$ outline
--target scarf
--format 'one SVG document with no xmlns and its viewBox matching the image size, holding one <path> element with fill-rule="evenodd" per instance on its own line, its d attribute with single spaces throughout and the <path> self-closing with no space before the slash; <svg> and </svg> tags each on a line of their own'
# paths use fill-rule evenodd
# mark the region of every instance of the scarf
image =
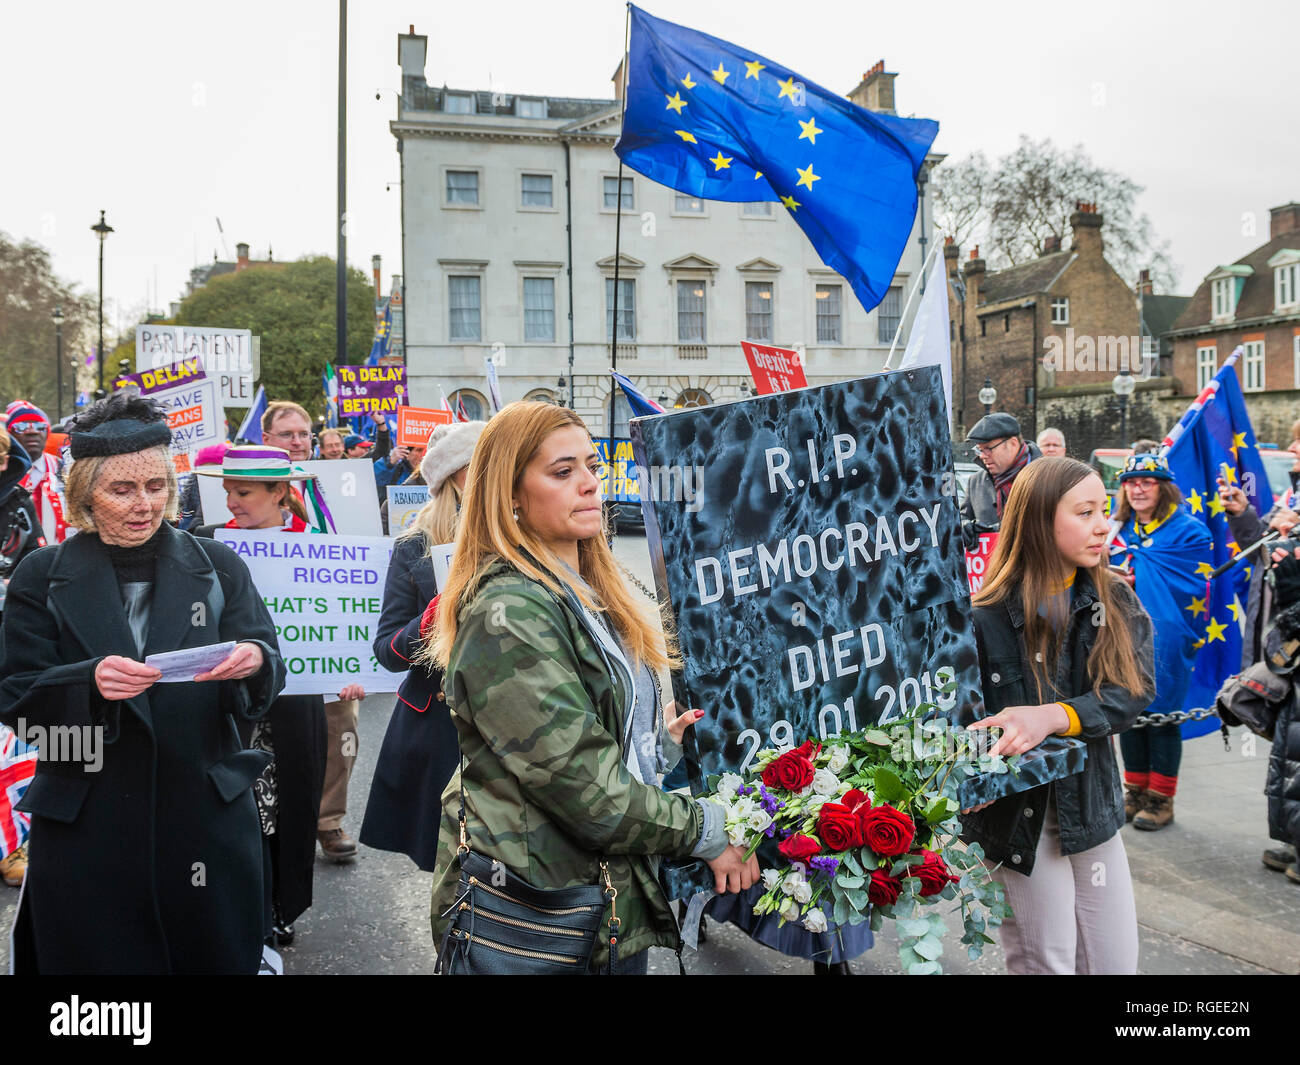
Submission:
<svg viewBox="0 0 1300 1065">
<path fill-rule="evenodd" d="M 56 476 L 57 460 L 47 454 L 42 454 L 33 462 L 30 470 L 19 483 L 31 496 L 47 542 L 51 544 L 61 544 L 68 538 L 68 528 L 64 513 L 62 497 L 62 487 Z"/>
<path fill-rule="evenodd" d="M 1012 484 L 1017 475 L 1030 462 L 1030 454 L 1027 442 L 1022 444 L 1022 448 L 1017 458 L 1008 469 L 998 475 L 991 475 L 995 489 L 995 503 L 998 516 L 1002 516 L 1005 503 L 1011 489 Z"/>
</svg>

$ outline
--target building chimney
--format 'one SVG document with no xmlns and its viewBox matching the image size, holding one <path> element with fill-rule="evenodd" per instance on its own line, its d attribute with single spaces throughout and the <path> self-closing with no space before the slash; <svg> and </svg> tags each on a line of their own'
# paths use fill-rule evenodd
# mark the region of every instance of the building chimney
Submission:
<svg viewBox="0 0 1300 1065">
<path fill-rule="evenodd" d="M 1300 203 L 1293 202 L 1282 206 L 1270 208 L 1270 240 L 1283 235 L 1300 231 Z"/>
<path fill-rule="evenodd" d="M 1096 203 L 1079 201 L 1069 219 L 1072 230 L 1072 250 L 1078 253 L 1101 257 L 1103 248 L 1101 230 L 1105 217 L 1097 211 Z"/>
<path fill-rule="evenodd" d="M 1153 295 L 1153 284 L 1150 275 L 1150 269 L 1141 269 L 1137 289 L 1137 294 L 1141 296 L 1148 296 Z"/>
<path fill-rule="evenodd" d="M 617 101 L 622 102 L 624 94 L 624 64 L 626 60 L 626 56 L 620 58 L 619 62 L 612 76 L 614 97 Z"/>
<path fill-rule="evenodd" d="M 398 61 L 403 78 L 410 77 L 423 78 L 426 60 L 427 36 L 416 34 L 411 24 L 409 34 L 398 36 Z"/>
<path fill-rule="evenodd" d="M 969 260 L 963 270 L 967 290 L 966 299 L 967 305 L 975 309 L 979 304 L 980 289 L 982 276 L 986 269 L 985 260 L 979 257 L 979 247 L 977 244 L 971 251 Z"/>
<path fill-rule="evenodd" d="M 897 74 L 885 71 L 885 63 L 882 58 L 864 74 L 861 83 L 847 95 L 851 101 L 868 110 L 891 114 L 895 114 L 894 81 Z"/>
<path fill-rule="evenodd" d="M 246 269 L 250 265 L 249 256 L 249 245 L 246 243 L 237 243 L 236 248 L 237 257 L 236 272 Z"/>
<path fill-rule="evenodd" d="M 1045 238 L 1043 248 L 1042 254 L 1045 255 L 1053 254 L 1061 251 L 1061 237 L 1052 235 Z"/>
<path fill-rule="evenodd" d="M 959 266 L 960 249 L 956 244 L 953 237 L 944 237 L 943 255 L 945 260 L 945 273 L 951 277 L 957 274 Z"/>
<path fill-rule="evenodd" d="M 372 256 L 372 274 L 375 300 L 378 302 L 382 299 L 382 291 L 381 268 L 382 263 L 381 256 L 377 254 Z"/>
</svg>

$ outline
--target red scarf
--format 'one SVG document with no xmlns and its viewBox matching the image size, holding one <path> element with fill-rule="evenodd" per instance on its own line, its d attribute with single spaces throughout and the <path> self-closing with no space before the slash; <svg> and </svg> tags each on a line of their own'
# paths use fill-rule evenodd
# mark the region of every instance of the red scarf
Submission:
<svg viewBox="0 0 1300 1065">
<path fill-rule="evenodd" d="M 37 514 L 47 538 L 51 534 L 50 524 L 53 524 L 54 544 L 60 544 L 67 539 L 67 524 L 64 514 L 61 494 L 54 486 L 57 462 L 54 457 L 43 453 L 32 463 L 32 467 L 19 483 L 32 497 Z"/>
<path fill-rule="evenodd" d="M 1001 474 L 992 476 L 995 489 L 995 503 L 998 516 L 1002 516 L 1005 503 L 1017 474 L 1029 463 L 1031 457 L 1027 443 L 1022 443 L 1022 448 L 1017 458 L 1009 468 Z"/>
</svg>

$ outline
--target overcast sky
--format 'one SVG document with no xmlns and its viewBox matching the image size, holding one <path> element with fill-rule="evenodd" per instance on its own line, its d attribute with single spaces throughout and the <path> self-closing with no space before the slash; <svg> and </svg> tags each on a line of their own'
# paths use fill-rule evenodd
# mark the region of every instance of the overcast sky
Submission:
<svg viewBox="0 0 1300 1065">
<path fill-rule="evenodd" d="M 95 291 L 97 245 L 90 229 L 102 207 L 115 230 L 106 247 L 105 290 L 126 323 L 149 302 L 159 311 L 179 297 L 194 262 L 233 258 L 235 242 L 248 241 L 254 258 L 334 254 L 337 42 L 337 4 L 324 0 L 228 0 L 220 4 L 68 0 L 58 5 L 6 4 L 0 20 L 0 231 L 48 246 L 57 273 Z M 994 157 L 1014 147 L 1020 133 L 1083 146 L 1099 164 L 1127 173 L 1146 189 L 1139 204 L 1171 247 L 1185 293 L 1218 263 L 1230 262 L 1267 239 L 1269 207 L 1300 198 L 1300 137 L 1296 136 L 1295 4 L 1251 2 L 927 3 L 646 0 L 649 13 L 728 39 L 846 94 L 879 58 L 895 73 L 898 113 L 932 117 L 941 123 L 935 149 L 958 158 L 977 148 Z M 608 97 L 624 34 L 624 5 L 618 0 L 496 0 L 492 3 L 354 1 L 350 7 L 348 51 L 348 259 L 368 273 L 371 254 L 383 255 L 385 282 L 400 269 L 399 193 L 398 160 L 388 122 L 399 90 L 396 39 L 411 23 L 429 38 L 429 82 L 512 93 Z"/>
</svg>

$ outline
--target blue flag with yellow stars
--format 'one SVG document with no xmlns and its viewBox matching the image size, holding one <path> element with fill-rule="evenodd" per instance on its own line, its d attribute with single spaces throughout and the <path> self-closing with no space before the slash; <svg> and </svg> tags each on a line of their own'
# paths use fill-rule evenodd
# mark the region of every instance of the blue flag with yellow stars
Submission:
<svg viewBox="0 0 1300 1065">
<path fill-rule="evenodd" d="M 1216 373 L 1217 390 L 1202 406 L 1185 417 L 1181 432 L 1165 456 L 1188 505 L 1189 512 L 1205 524 L 1214 540 L 1212 564 L 1201 563 L 1197 571 L 1203 578 L 1245 546 L 1234 543 L 1215 480 L 1221 476 L 1242 488 L 1259 515 L 1271 510 L 1272 498 L 1266 471 L 1260 456 L 1233 362 L 1229 362 Z M 1213 706 L 1218 689 L 1227 677 L 1240 671 L 1242 636 L 1251 567 L 1243 563 L 1211 582 L 1206 603 L 1206 633 L 1195 660 L 1185 708 L 1189 710 Z M 1184 739 L 1218 730 L 1217 716 L 1183 725 Z"/>
<path fill-rule="evenodd" d="M 917 176 L 939 128 L 934 120 L 901 118 L 867 110 L 807 80 L 780 64 L 714 37 L 655 18 L 631 4 L 631 22 L 625 116 L 616 152 L 626 165 L 660 184 L 700 198 L 737 202 L 780 201 L 806 235 L 826 265 L 844 276 L 868 312 L 875 307 L 888 291 L 912 227 L 917 207 Z"/>
<path fill-rule="evenodd" d="M 391 299 L 385 302 L 384 313 L 377 324 L 371 350 L 364 365 L 371 366 L 378 365 L 380 359 L 388 355 L 391 343 L 392 317 Z"/>
</svg>

